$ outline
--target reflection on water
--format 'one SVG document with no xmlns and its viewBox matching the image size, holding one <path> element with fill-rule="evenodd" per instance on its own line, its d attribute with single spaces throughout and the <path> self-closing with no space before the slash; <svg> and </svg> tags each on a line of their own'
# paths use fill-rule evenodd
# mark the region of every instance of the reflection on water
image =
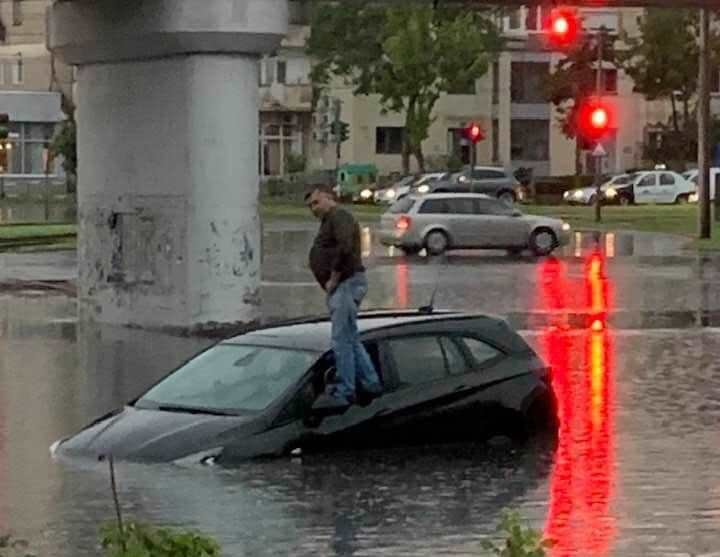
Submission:
<svg viewBox="0 0 720 557">
<path fill-rule="evenodd" d="M 469 445 L 362 454 L 333 455 L 245 464 L 234 470 L 118 465 L 121 499 L 127 516 L 199 528 L 218 538 L 228 555 L 361 555 L 392 556 L 483 555 L 478 543 L 493 530 L 503 507 L 515 508 L 557 541 L 554 555 L 583 557 L 709 554 L 717 549 L 717 521 L 720 514 L 720 403 L 720 334 L 697 326 L 719 322 L 720 258 L 654 258 L 652 263 L 618 255 L 626 249 L 605 237 L 583 249 L 579 257 L 511 260 L 505 256 L 395 257 L 379 262 L 375 249 L 370 258 L 371 289 L 366 307 L 415 307 L 426 304 L 438 282 L 438 306 L 500 313 L 523 325 L 523 334 L 553 367 L 562 426 L 556 445 L 537 440 L 530 445 Z M 42 557 L 96 557 L 97 526 L 114 515 L 104 466 L 86 469 L 57 465 L 49 461 L 47 446 L 135 395 L 209 341 L 77 322 L 75 301 L 62 295 L 0 296 L 0 529 L 10 528 L 35 540 Z M 268 234 L 268 241 L 281 251 L 267 253 L 262 297 L 277 317 L 325 312 L 323 294 L 308 274 L 305 255 L 313 232 Z"/>
<path fill-rule="evenodd" d="M 615 518 L 611 511 L 615 477 L 613 412 L 614 408 L 614 376 L 612 332 L 607 323 L 607 315 L 612 306 L 610 282 L 605 273 L 603 255 L 595 251 L 587 259 L 582 279 L 568 279 L 564 263 L 552 259 L 546 260 L 538 269 L 539 309 L 557 317 L 555 321 L 540 332 L 540 345 L 543 356 L 553 370 L 553 384 L 557 395 L 560 426 L 558 447 L 550 485 L 550 500 L 545 534 L 556 542 L 552 554 L 558 557 L 584 555 L 601 557 L 610 554 L 615 536 Z M 567 292 L 582 290 L 586 297 L 584 304 L 589 310 L 585 329 L 578 334 L 571 334 L 563 312 L 568 307 Z"/>
</svg>

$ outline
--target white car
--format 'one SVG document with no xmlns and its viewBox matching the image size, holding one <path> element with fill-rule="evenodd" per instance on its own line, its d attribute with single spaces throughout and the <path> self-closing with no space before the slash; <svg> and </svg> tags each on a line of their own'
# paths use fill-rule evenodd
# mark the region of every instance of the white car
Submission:
<svg viewBox="0 0 720 557">
<path fill-rule="evenodd" d="M 373 201 L 378 204 L 392 204 L 397 200 L 399 195 L 406 195 L 410 188 L 416 181 L 418 179 L 416 175 L 410 175 L 402 178 L 391 186 L 387 188 L 376 190 L 373 195 Z"/>
<path fill-rule="evenodd" d="M 692 169 L 682 174 L 684 178 L 685 178 L 695 186 L 696 190 L 694 194 L 691 194 L 689 199 L 691 203 L 697 203 L 699 199 L 699 191 L 697 191 L 698 185 L 698 179 L 699 171 L 696 169 Z M 715 200 L 715 194 L 718 178 L 720 174 L 720 168 L 712 167 L 710 170 L 710 199 Z"/>
<path fill-rule="evenodd" d="M 651 171 L 640 172 L 633 174 L 633 180 L 631 186 L 631 193 L 635 204 L 680 204 L 689 202 L 692 195 L 696 193 L 696 186 L 681 175 L 675 172 L 667 170 L 655 170 Z"/>
<path fill-rule="evenodd" d="M 626 205 L 630 203 L 632 199 L 630 195 L 621 195 L 623 187 L 629 185 L 633 177 L 629 174 L 620 174 L 612 178 L 601 185 L 601 193 L 605 204 L 618 203 L 622 205 Z M 563 200 L 567 203 L 573 205 L 594 205 L 597 192 L 594 186 L 565 191 L 563 195 Z"/>
<path fill-rule="evenodd" d="M 375 191 L 373 197 L 374 203 L 380 203 L 391 204 L 412 192 L 413 193 L 423 194 L 429 192 L 429 185 L 433 182 L 449 176 L 449 173 L 438 172 L 436 173 L 427 173 L 419 176 L 413 175 L 405 177 L 388 188 Z"/>
</svg>

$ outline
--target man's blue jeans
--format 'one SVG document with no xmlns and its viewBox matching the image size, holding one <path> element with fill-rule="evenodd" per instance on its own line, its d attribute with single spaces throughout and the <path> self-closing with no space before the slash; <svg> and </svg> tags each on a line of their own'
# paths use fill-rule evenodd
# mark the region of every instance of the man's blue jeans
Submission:
<svg viewBox="0 0 720 557">
<path fill-rule="evenodd" d="M 335 354 L 336 372 L 336 379 L 329 389 L 329 394 L 349 402 L 354 400 L 357 386 L 366 391 L 374 393 L 382 390 L 378 375 L 368 354 L 360 341 L 357 323 L 358 309 L 368 290 L 367 278 L 364 273 L 355 273 L 353 276 L 341 282 L 333 293 L 328 296 L 327 303 L 330 314 L 332 327 L 332 348 Z"/>
</svg>

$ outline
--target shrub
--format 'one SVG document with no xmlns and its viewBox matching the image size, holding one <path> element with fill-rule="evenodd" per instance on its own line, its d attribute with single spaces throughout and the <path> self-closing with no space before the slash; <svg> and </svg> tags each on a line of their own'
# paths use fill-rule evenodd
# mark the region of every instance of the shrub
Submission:
<svg viewBox="0 0 720 557">
<path fill-rule="evenodd" d="M 502 543 L 497 544 L 490 541 L 483 542 L 483 549 L 490 551 L 492 555 L 503 557 L 546 557 L 546 550 L 552 546 L 552 541 L 543 538 L 542 533 L 530 527 L 523 526 L 519 513 L 515 512 L 505 512 L 498 528 L 498 533 L 504 538 Z"/>
<path fill-rule="evenodd" d="M 107 557 L 218 557 L 220 553 L 220 547 L 214 540 L 201 534 L 189 531 L 182 531 L 156 527 L 132 521 L 123 526 L 122 532 L 116 524 L 110 524 L 101 529 L 101 543 Z"/>
</svg>

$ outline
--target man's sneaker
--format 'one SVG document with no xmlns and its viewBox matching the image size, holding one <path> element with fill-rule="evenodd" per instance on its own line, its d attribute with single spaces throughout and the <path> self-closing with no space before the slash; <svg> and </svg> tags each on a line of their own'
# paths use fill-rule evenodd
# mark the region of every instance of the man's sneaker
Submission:
<svg viewBox="0 0 720 557">
<path fill-rule="evenodd" d="M 323 392 L 316 400 L 312 407 L 313 412 L 328 413 L 340 413 L 347 409 L 352 403 L 346 399 L 333 396 Z"/>
<path fill-rule="evenodd" d="M 358 388 L 357 399 L 358 404 L 362 406 L 366 406 L 370 404 L 373 400 L 383 395 L 384 394 L 384 390 L 381 386 L 377 386 L 373 388 L 369 389 Z"/>
</svg>

